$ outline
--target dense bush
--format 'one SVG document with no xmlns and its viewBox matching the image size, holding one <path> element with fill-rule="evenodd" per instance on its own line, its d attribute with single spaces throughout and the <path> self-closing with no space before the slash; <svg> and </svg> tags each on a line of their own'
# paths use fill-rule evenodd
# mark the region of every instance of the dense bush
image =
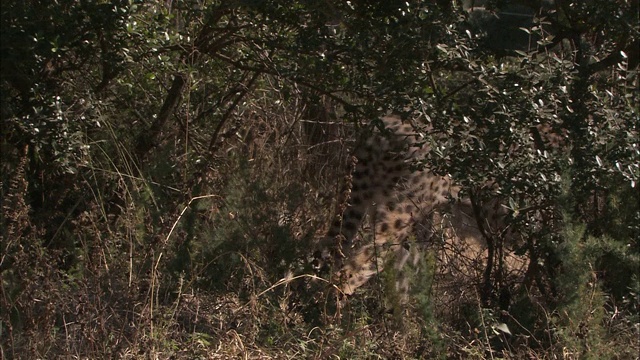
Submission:
<svg viewBox="0 0 640 360">
<path fill-rule="evenodd" d="M 0 343 L 3 358 L 101 357 L 251 357 L 440 358 L 501 357 L 630 358 L 638 354 L 640 235 L 638 100 L 638 1 L 555 1 L 495 1 L 461 6 L 450 1 L 235 1 L 174 2 L 114 1 L 4 2 L 1 10 L 2 204 Z M 389 111 L 420 120 L 418 127 L 432 151 L 423 166 L 454 177 L 478 203 L 498 198 L 508 210 L 510 231 L 523 240 L 514 245 L 503 236 L 490 237 L 477 273 L 453 274 L 437 261 L 443 245 L 434 240 L 424 258 L 410 303 L 401 306 L 393 290 L 374 284 L 339 308 L 324 281 L 311 281 L 310 250 L 338 205 L 342 179 L 347 174 L 354 140 L 380 123 L 373 119 Z M 527 258 L 526 272 L 511 277 L 504 259 L 511 252 Z"/>
</svg>

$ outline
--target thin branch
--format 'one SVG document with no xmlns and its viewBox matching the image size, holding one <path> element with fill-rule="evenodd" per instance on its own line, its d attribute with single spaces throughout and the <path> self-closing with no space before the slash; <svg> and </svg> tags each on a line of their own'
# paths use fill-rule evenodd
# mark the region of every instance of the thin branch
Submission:
<svg viewBox="0 0 640 360">
<path fill-rule="evenodd" d="M 344 106 L 348 108 L 353 108 L 352 104 L 324 89 L 316 86 L 308 82 L 304 79 L 300 77 L 287 77 L 272 69 L 263 68 L 259 68 L 243 64 L 230 58 L 218 53 L 213 56 L 230 64 L 242 70 L 251 71 L 260 71 L 267 74 L 277 76 L 285 79 L 299 84 L 326 96 Z"/>
<path fill-rule="evenodd" d="M 211 156 L 215 151 L 215 145 L 218 138 L 221 130 L 224 126 L 233 111 L 248 92 L 252 87 L 255 82 L 262 73 L 263 71 L 257 70 L 241 92 L 227 109 L 213 135 L 211 139 L 208 148 L 208 152 Z"/>
<path fill-rule="evenodd" d="M 138 159 L 144 158 L 149 151 L 156 145 L 158 136 L 169 118 L 171 114 L 178 104 L 184 87 L 186 82 L 184 75 L 175 73 L 172 85 L 166 97 L 162 107 L 157 117 L 149 129 L 140 134 L 137 139 L 135 152 Z"/>
</svg>

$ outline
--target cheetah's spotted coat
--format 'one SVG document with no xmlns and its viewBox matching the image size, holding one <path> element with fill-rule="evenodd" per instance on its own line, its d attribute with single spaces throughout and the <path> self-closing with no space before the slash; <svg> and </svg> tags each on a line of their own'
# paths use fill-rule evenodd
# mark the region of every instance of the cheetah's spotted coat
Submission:
<svg viewBox="0 0 640 360">
<path fill-rule="evenodd" d="M 411 257 L 413 245 L 409 239 L 421 223 L 424 228 L 432 228 L 437 223 L 447 222 L 446 227 L 454 230 L 459 239 L 477 239 L 481 237 L 473 214 L 471 201 L 459 198 L 460 187 L 455 185 L 448 176 L 439 176 L 427 170 L 417 170 L 415 164 L 427 154 L 429 149 L 411 124 L 405 123 L 397 116 L 382 117 L 385 132 L 376 131 L 354 150 L 357 160 L 351 183 L 352 187 L 348 205 L 341 218 L 334 221 L 323 244 L 325 248 L 315 256 L 325 263 L 330 263 L 337 268 L 343 292 L 349 295 L 380 271 L 390 256 L 395 256 L 395 267 L 400 271 Z M 368 216 L 374 241 L 360 245 L 355 241 L 358 231 Z M 406 291 L 408 284 L 406 280 L 399 279 L 396 284 L 400 291 Z"/>
</svg>

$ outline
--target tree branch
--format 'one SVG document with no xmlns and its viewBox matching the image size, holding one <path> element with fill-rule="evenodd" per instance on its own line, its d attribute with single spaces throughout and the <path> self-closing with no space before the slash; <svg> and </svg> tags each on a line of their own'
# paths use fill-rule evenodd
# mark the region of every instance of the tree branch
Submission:
<svg viewBox="0 0 640 360">
<path fill-rule="evenodd" d="M 173 82 L 161 109 L 157 117 L 149 129 L 140 134 L 137 139 L 135 152 L 137 157 L 139 160 L 143 159 L 152 148 L 157 145 L 157 138 L 169 118 L 171 114 L 178 104 L 186 81 L 184 75 L 178 73 L 174 75 Z"/>
</svg>

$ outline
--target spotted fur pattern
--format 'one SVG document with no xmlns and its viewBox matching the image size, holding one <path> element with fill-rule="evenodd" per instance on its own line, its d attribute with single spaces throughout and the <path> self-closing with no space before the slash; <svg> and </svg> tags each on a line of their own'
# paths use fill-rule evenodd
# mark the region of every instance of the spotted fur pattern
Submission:
<svg viewBox="0 0 640 360">
<path fill-rule="evenodd" d="M 440 176 L 416 166 L 416 162 L 422 160 L 429 150 L 421 134 L 417 132 L 411 124 L 405 123 L 398 116 L 386 116 L 381 119 L 386 130 L 381 132 L 376 130 L 356 147 L 354 154 L 357 160 L 351 179 L 351 190 L 348 204 L 342 213 L 332 224 L 315 257 L 323 264 L 332 264 L 334 269 L 339 269 L 336 278 L 345 294 L 351 294 L 384 268 L 391 257 L 400 275 L 408 260 L 415 261 L 417 252 L 412 250 L 421 245 L 412 240 L 415 234 L 422 232 L 421 239 L 428 238 L 437 226 L 452 236 L 477 240 L 481 237 L 474 215 L 470 200 L 459 198 L 460 188 L 454 184 L 448 176 Z M 358 241 L 358 233 L 366 222 L 370 225 L 370 240 Z M 402 292 L 409 286 L 406 280 L 398 278 L 396 285 Z"/>
</svg>

